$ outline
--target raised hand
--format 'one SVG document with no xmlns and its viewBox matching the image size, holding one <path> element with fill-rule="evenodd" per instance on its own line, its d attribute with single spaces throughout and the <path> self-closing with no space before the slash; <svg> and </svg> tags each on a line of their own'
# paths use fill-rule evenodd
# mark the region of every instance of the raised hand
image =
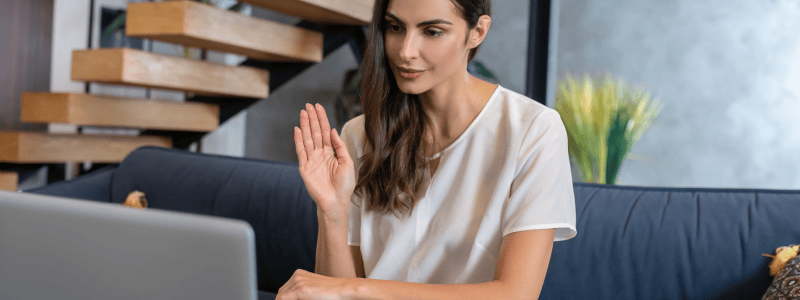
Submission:
<svg viewBox="0 0 800 300">
<path fill-rule="evenodd" d="M 346 212 L 349 208 L 349 201 L 355 187 L 354 164 L 343 141 L 339 136 L 335 129 L 331 129 L 324 108 L 318 104 L 314 106 L 306 103 L 306 109 L 301 111 L 300 121 L 301 128 L 294 127 L 294 137 L 299 163 L 299 168 L 301 176 L 311 197 L 316 203 L 318 207 L 318 213 L 337 213 Z"/>
</svg>

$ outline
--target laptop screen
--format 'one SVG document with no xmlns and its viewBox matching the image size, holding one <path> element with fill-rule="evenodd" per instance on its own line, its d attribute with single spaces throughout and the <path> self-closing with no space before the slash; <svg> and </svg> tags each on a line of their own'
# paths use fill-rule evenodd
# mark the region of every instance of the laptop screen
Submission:
<svg viewBox="0 0 800 300">
<path fill-rule="evenodd" d="M 137 209 L 120 205 L 31 194 L 6 192 L 0 191 L 0 299 L 257 299 L 254 231 L 247 222 L 238 220 L 153 209 Z"/>
</svg>

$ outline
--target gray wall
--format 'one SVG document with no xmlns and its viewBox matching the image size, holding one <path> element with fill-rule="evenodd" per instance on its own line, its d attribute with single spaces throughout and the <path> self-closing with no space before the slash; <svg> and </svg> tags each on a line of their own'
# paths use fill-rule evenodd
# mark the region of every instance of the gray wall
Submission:
<svg viewBox="0 0 800 300">
<path fill-rule="evenodd" d="M 641 159 L 624 161 L 620 173 L 620 184 L 650 186 L 800 189 L 800 34 L 800 1 L 792 0 L 751 1 L 747 0 L 661 0 L 657 1 L 635 0 L 560 0 L 558 31 L 557 73 L 560 80 L 568 70 L 574 75 L 611 73 L 650 90 L 654 98 L 659 98 L 665 106 L 655 123 L 632 149 L 632 156 Z"/>
<path fill-rule="evenodd" d="M 44 92 L 48 90 L 50 83 L 50 66 L 53 6 L 53 0 L 18 1 L 6 0 L 0 0 L 0 73 L 0 130 L 18 131 L 23 130 L 42 130 L 46 126 L 39 124 L 21 123 L 19 118 L 21 97 L 22 93 L 28 91 Z"/>
<path fill-rule="evenodd" d="M 294 127 L 300 125 L 300 111 L 305 108 L 306 103 L 323 105 L 332 127 L 337 127 L 333 107 L 334 100 L 340 91 L 345 72 L 349 69 L 358 67 L 349 47 L 341 47 L 322 62 L 311 67 L 284 85 L 279 90 L 271 92 L 269 97 L 254 104 L 247 110 L 245 152 L 246 157 L 285 161 L 297 161 L 293 137 Z"/>
<path fill-rule="evenodd" d="M 501 85 L 516 92 L 525 94 L 525 75 L 526 71 L 529 16 L 529 0 L 494 0 L 492 8 L 492 25 L 474 60 L 481 61 L 498 78 Z"/>
<path fill-rule="evenodd" d="M 309 69 L 279 89 L 272 92 L 269 97 L 251 106 L 247 111 L 245 157 L 287 161 L 297 161 L 293 140 L 293 127 L 299 125 L 299 112 L 303 109 L 306 102 L 322 104 L 330 114 L 335 98 L 340 91 L 345 72 L 349 69 L 358 67 L 349 47 L 342 47 L 319 64 Z M 527 48 L 529 1 L 506 1 L 494 1 L 492 24 L 488 35 L 475 58 L 483 63 L 499 80 L 502 86 L 524 94 Z M 297 19 L 261 9 L 253 6 L 253 16 L 289 24 L 297 23 Z M 332 126 L 337 126 L 335 120 L 331 120 Z"/>
</svg>

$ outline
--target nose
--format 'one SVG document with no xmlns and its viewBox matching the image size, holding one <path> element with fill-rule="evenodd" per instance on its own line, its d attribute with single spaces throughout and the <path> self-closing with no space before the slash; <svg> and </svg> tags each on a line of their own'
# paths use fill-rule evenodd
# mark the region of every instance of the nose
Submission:
<svg viewBox="0 0 800 300">
<path fill-rule="evenodd" d="M 406 61 L 410 61 L 416 58 L 418 58 L 419 54 L 418 44 L 418 40 L 416 39 L 414 34 L 406 34 L 403 41 L 402 45 L 400 49 L 400 58 Z"/>
</svg>

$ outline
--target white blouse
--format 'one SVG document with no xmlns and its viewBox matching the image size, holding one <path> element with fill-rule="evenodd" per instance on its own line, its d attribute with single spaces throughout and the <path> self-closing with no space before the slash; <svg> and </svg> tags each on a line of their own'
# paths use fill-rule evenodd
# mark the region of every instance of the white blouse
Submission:
<svg viewBox="0 0 800 300">
<path fill-rule="evenodd" d="M 476 118 L 459 138 L 439 154 L 440 162 L 432 178 L 428 169 L 422 187 L 421 196 L 409 216 L 403 217 L 366 210 L 366 206 L 358 196 L 353 195 L 349 212 L 348 245 L 360 246 L 367 278 L 426 283 L 479 283 L 493 280 L 502 238 L 509 233 L 527 230 L 556 228 L 555 241 L 568 240 L 576 235 L 576 217 L 572 177 L 568 156 L 566 131 L 558 112 L 511 90 L 499 86 Z M 364 119 L 362 114 L 344 124 L 341 135 L 358 170 L 359 158 L 363 156 L 362 142 L 365 138 Z"/>
</svg>

